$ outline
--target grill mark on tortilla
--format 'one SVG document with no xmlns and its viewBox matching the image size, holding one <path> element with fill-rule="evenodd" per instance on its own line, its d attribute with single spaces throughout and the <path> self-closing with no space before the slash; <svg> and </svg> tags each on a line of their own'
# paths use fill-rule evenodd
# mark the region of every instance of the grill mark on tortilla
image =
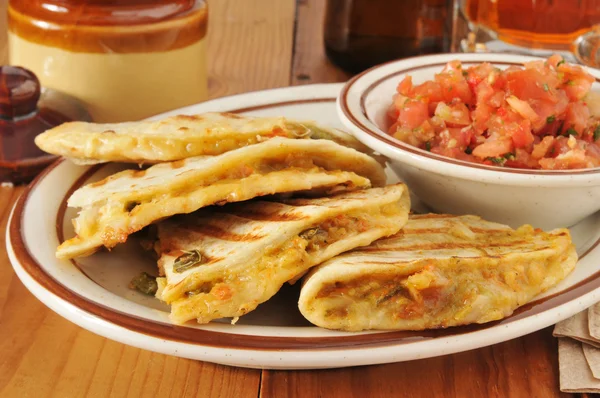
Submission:
<svg viewBox="0 0 600 398">
<path fill-rule="evenodd" d="M 175 169 L 183 167 L 185 164 L 185 159 L 181 159 L 181 160 L 174 161 L 170 163 L 171 168 Z"/>
<path fill-rule="evenodd" d="M 233 119 L 243 119 L 244 117 L 234 113 L 225 112 L 221 112 L 220 114 L 225 117 Z"/>
<path fill-rule="evenodd" d="M 351 199 L 337 198 L 335 194 L 333 196 L 320 198 L 297 198 L 282 200 L 281 202 L 286 204 L 290 206 L 305 206 L 309 205 L 314 206 L 320 206 L 332 208 L 332 209 L 343 206 L 347 202 L 352 200 L 363 199 L 369 199 L 365 196 L 361 196 L 357 195 Z"/>
<path fill-rule="evenodd" d="M 90 184 L 90 186 L 96 188 L 94 187 L 99 187 L 107 183 L 110 180 L 107 178 L 105 178 L 101 180 Z"/>
<path fill-rule="evenodd" d="M 392 258 L 390 258 L 390 261 L 382 261 L 364 260 L 360 260 L 360 264 L 364 264 L 381 265 L 396 265 L 402 262 L 395 260 Z M 413 260 L 408 260 L 405 262 L 411 262 L 415 260 Z"/>
<path fill-rule="evenodd" d="M 135 170 L 137 171 L 132 171 L 131 176 L 134 178 L 139 178 L 143 177 L 146 173 L 146 170 Z"/>
<path fill-rule="evenodd" d="M 173 118 L 176 119 L 188 121 L 199 121 L 205 119 L 201 116 L 197 115 L 177 115 Z"/>
<path fill-rule="evenodd" d="M 383 246 L 379 247 L 375 246 L 365 247 L 360 249 L 361 252 L 401 251 L 406 251 L 404 252 L 412 251 L 435 250 L 458 249 L 491 249 L 501 247 L 516 247 L 523 245 L 531 244 L 531 241 L 521 240 L 514 240 L 516 241 L 504 242 L 490 242 L 486 243 L 466 242 L 443 242 L 427 244 L 416 244 L 403 247 L 401 246 Z M 535 251 L 546 249 L 547 246 L 536 249 Z"/>
<path fill-rule="evenodd" d="M 505 234 L 509 232 L 515 232 L 510 229 L 487 229 L 483 228 L 469 227 L 470 228 L 472 232 L 486 234 Z"/>
<path fill-rule="evenodd" d="M 229 208 L 225 212 L 241 218 L 243 218 L 254 221 L 265 221 L 278 222 L 297 221 L 307 219 L 309 216 L 292 211 L 278 212 L 280 211 L 272 212 L 264 212 L 265 208 L 241 209 L 233 209 Z"/>
<path fill-rule="evenodd" d="M 356 261 L 356 263 L 374 265 L 398 266 L 405 265 L 417 262 L 427 261 L 429 259 L 413 259 L 401 260 L 391 257 L 390 256 L 389 261 L 364 260 Z M 465 260 L 470 260 L 491 259 L 496 257 L 485 255 L 480 256 L 475 256 L 463 257 L 458 257 Z M 405 274 L 407 276 L 413 274 L 413 272 Z"/>
<path fill-rule="evenodd" d="M 427 228 L 417 229 L 419 228 L 411 229 L 406 229 L 402 230 L 394 236 L 400 236 L 403 234 L 407 235 L 416 234 L 435 234 L 448 233 L 452 227 L 445 227 L 443 228 Z M 475 233 L 492 234 L 506 234 L 512 230 L 508 229 L 489 229 L 472 227 L 467 225 L 470 230 Z"/>
<path fill-rule="evenodd" d="M 453 219 L 457 219 L 458 217 L 453 215 L 445 214 L 435 214 L 429 213 L 431 214 L 413 214 L 411 215 L 411 219 L 441 219 L 446 218 Z"/>
<path fill-rule="evenodd" d="M 184 225 L 186 224 L 180 226 L 186 230 L 194 232 L 205 236 L 209 236 L 215 238 L 228 241 L 243 242 L 249 242 L 262 239 L 266 236 L 263 235 L 247 234 L 243 235 L 237 234 L 226 230 L 214 225 L 204 224 Z"/>
</svg>

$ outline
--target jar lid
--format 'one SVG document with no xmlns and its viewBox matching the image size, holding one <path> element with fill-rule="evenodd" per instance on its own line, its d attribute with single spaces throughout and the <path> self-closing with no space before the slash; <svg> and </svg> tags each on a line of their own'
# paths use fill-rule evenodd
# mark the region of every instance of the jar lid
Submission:
<svg viewBox="0 0 600 398">
<path fill-rule="evenodd" d="M 5 65 L 0 67 L 0 119 L 9 120 L 20 118 L 35 112 L 40 95 L 40 83 L 36 76 L 29 70 L 19 67 Z"/>
<path fill-rule="evenodd" d="M 95 26 L 144 24 L 153 23 L 179 18 L 206 6 L 204 0 L 121 0 L 117 1 L 93 0 L 19 0 L 10 2 L 11 8 L 38 20 L 52 22 L 60 24 L 73 24 Z"/>
<path fill-rule="evenodd" d="M 8 181 L 18 183 L 29 181 L 40 171 L 57 158 L 38 149 L 34 142 L 35 137 L 46 130 L 72 120 L 90 120 L 89 115 L 78 101 L 61 93 L 52 90 L 42 89 L 39 81 L 34 73 L 24 68 L 13 66 L 0 66 L 0 181 L 4 182 Z"/>
<path fill-rule="evenodd" d="M 199 41 L 206 36 L 208 14 L 207 5 L 204 0 L 121 0 L 117 1 L 95 0 L 9 0 L 8 9 L 8 26 L 11 33 L 29 41 L 47 46 L 60 48 L 73 52 L 104 53 L 124 53 L 174 50 L 188 46 Z"/>
</svg>

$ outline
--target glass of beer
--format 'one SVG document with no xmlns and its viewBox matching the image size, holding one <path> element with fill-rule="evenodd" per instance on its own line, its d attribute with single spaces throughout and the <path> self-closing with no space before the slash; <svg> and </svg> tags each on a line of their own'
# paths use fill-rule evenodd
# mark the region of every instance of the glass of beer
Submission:
<svg viewBox="0 0 600 398">
<path fill-rule="evenodd" d="M 600 62 L 598 51 L 600 44 L 600 0 L 456 0 L 455 9 L 455 33 L 453 43 L 454 49 L 469 52 L 487 51 L 502 52 L 517 52 L 541 55 L 558 51 L 564 55 L 572 55 L 579 61 L 597 66 Z M 459 27 L 461 19 L 465 22 L 466 28 Z"/>
</svg>

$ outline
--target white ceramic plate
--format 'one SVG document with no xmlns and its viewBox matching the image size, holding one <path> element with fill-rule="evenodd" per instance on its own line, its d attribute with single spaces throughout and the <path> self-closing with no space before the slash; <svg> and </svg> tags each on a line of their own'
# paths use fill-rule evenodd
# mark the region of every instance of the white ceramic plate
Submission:
<svg viewBox="0 0 600 398">
<path fill-rule="evenodd" d="M 143 270 L 152 272 L 155 266 L 152 260 L 144 256 L 133 239 L 109 253 L 101 253 L 73 262 L 56 260 L 54 252 L 61 235 L 70 236 L 73 232 L 69 221 L 73 214 L 70 209 L 64 212 L 65 199 L 73 188 L 85 182 L 98 179 L 110 172 L 117 165 L 86 167 L 76 166 L 66 160 L 53 165 L 33 182 L 16 204 L 11 215 L 6 239 L 9 256 L 17 274 L 30 291 L 49 307 L 67 319 L 95 333 L 126 344 L 157 352 L 200 360 L 245 367 L 291 369 L 341 367 L 402 361 L 453 353 L 496 343 L 532 332 L 566 318 L 600 300 L 600 245 L 600 214 L 593 215 L 571 229 L 581 259 L 575 271 L 557 287 L 505 320 L 488 324 L 413 333 L 401 332 L 346 333 L 325 330 L 310 326 L 297 311 L 297 287 L 285 286 L 277 296 L 240 320 L 235 326 L 223 321 L 205 325 L 173 326 L 167 320 L 167 308 L 156 300 L 127 289 L 129 280 Z M 281 115 L 304 119 L 310 118 L 327 125 L 341 127 L 336 115 L 335 99 L 343 85 L 333 84 L 278 89 L 224 98 L 182 109 L 176 113 L 198 113 L 210 111 L 232 111 L 255 115 Z"/>
</svg>

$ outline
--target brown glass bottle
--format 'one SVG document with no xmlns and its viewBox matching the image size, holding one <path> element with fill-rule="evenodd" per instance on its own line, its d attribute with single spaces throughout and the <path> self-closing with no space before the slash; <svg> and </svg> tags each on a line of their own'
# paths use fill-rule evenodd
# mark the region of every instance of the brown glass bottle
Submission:
<svg viewBox="0 0 600 398">
<path fill-rule="evenodd" d="M 435 53 L 447 51 L 449 41 L 450 13 L 451 0 L 328 0 L 327 5 L 324 30 L 324 38 L 326 53 L 333 62 L 350 72 L 357 73 L 370 67 L 390 60 L 422 54 Z"/>
</svg>

